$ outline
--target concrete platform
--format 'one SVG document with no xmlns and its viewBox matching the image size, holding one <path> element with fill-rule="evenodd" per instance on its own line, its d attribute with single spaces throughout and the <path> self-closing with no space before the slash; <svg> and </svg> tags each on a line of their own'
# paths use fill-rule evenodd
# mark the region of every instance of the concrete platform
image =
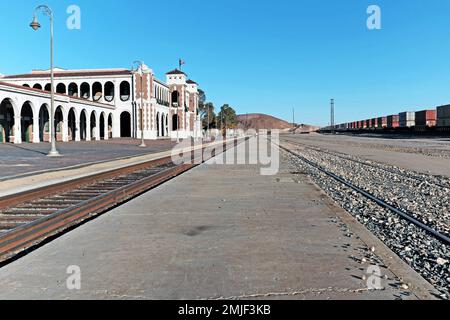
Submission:
<svg viewBox="0 0 450 320">
<path fill-rule="evenodd" d="M 261 176 L 258 167 L 242 165 L 203 165 L 119 207 L 0 269 L 0 299 L 213 299 L 222 298 L 253 299 L 401 299 L 428 298 L 427 286 L 419 276 L 393 257 L 392 253 L 342 210 L 330 202 L 329 198 L 312 184 L 307 176 L 291 173 L 294 169 L 283 158 L 279 175 L 273 176 Z M 368 291 L 366 286 L 367 268 L 381 258 L 385 262 L 381 264 L 383 290 Z M 81 270 L 81 290 L 69 290 L 66 285 L 68 266 L 77 265 Z M 402 289 L 395 277 L 401 277 L 409 283 L 409 290 Z M 374 244 L 376 256 L 367 249 Z M 355 235 L 348 238 L 349 231 Z"/>
<path fill-rule="evenodd" d="M 442 151 L 450 155 L 450 138 L 422 138 L 400 139 L 391 139 L 379 137 L 365 137 L 341 135 L 332 136 L 328 135 L 311 134 L 309 135 L 285 135 L 281 137 L 294 141 L 322 148 L 360 157 L 364 159 L 380 162 L 419 172 L 428 173 L 450 177 L 450 162 L 448 158 L 431 156 L 414 152 L 415 148 L 425 149 L 430 150 L 435 152 Z M 387 146 L 389 150 L 384 150 L 382 146 Z M 401 150 L 408 151 L 403 153 Z"/>
<path fill-rule="evenodd" d="M 135 140 L 116 140 L 105 143 L 97 142 L 97 147 L 89 144 L 89 151 L 87 157 L 81 152 L 78 153 L 77 149 L 83 148 L 84 143 L 71 145 L 70 153 L 66 153 L 64 157 L 50 158 L 50 159 L 45 156 L 39 161 L 32 158 L 18 159 L 18 163 L 48 162 L 49 168 L 45 170 L 36 172 L 30 172 L 16 176 L 2 179 L 0 177 L 0 197 L 4 197 L 26 191 L 91 175 L 149 161 L 166 157 L 171 155 L 173 149 L 184 150 L 190 150 L 190 146 L 184 145 L 175 146 L 177 145 L 170 141 L 153 141 L 148 144 L 147 148 L 140 148 L 135 145 Z M 72 166 L 63 166 L 68 163 L 74 162 L 79 164 Z M 89 162 L 90 158 L 94 156 L 97 161 Z M 127 156 L 121 157 L 120 158 L 116 152 Z M 222 142 L 211 142 L 211 146 Z M 128 146 L 122 150 L 124 145 Z M 201 148 L 201 146 L 197 146 L 194 148 Z"/>
<path fill-rule="evenodd" d="M 146 141 L 147 147 L 143 148 L 138 147 L 140 141 L 128 138 L 101 141 L 58 143 L 57 147 L 63 156 L 49 159 L 46 155 L 50 147 L 49 143 L 42 143 L 36 144 L 26 143 L 18 145 L 10 144 L 0 144 L 0 182 L 9 179 L 19 176 L 28 175 L 38 172 L 48 171 L 100 162 L 108 160 L 108 161 L 131 156 L 136 156 L 169 150 L 176 144 L 169 140 L 156 140 Z"/>
</svg>

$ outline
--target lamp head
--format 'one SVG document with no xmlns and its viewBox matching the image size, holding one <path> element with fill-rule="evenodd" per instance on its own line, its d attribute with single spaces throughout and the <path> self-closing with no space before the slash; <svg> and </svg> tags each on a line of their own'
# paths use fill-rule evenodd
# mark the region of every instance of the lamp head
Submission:
<svg viewBox="0 0 450 320">
<path fill-rule="evenodd" d="M 30 24 L 30 26 L 33 30 L 37 31 L 41 26 L 37 19 L 37 16 L 34 16 L 33 20 Z"/>
</svg>

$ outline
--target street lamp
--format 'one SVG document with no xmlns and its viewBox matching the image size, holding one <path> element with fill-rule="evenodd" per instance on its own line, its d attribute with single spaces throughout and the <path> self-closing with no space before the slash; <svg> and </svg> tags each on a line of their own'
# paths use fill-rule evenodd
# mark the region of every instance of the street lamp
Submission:
<svg viewBox="0 0 450 320">
<path fill-rule="evenodd" d="M 141 91 L 140 98 L 141 102 L 140 109 L 140 117 L 141 139 L 141 143 L 138 147 L 146 147 L 145 141 L 144 138 L 144 129 L 143 112 L 144 108 L 143 101 L 144 90 L 143 83 L 143 76 L 144 74 L 148 74 L 150 73 L 150 69 L 141 61 L 135 61 L 132 66 L 132 71 L 135 72 L 139 72 L 140 77 Z"/>
<path fill-rule="evenodd" d="M 54 119 L 54 76 L 53 41 L 53 12 L 47 5 L 41 5 L 36 7 L 33 18 L 33 20 L 30 24 L 30 26 L 33 30 L 37 31 L 41 26 L 38 21 L 37 14 L 41 12 L 50 18 L 50 66 L 51 88 L 51 99 L 50 122 L 49 127 L 50 125 L 51 139 L 51 149 L 47 155 L 47 156 L 51 157 L 60 156 L 60 155 L 56 148 L 56 133 Z"/>
</svg>

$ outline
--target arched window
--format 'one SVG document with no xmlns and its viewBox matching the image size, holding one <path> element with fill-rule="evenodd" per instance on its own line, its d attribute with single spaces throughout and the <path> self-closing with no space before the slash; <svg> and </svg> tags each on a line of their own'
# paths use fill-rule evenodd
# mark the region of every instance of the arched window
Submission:
<svg viewBox="0 0 450 320">
<path fill-rule="evenodd" d="M 89 99 L 90 97 L 90 85 L 87 83 L 85 82 L 81 84 L 80 89 L 80 97 L 85 99 Z"/>
<path fill-rule="evenodd" d="M 178 91 L 173 91 L 172 94 L 172 105 L 178 106 L 179 102 L 179 95 Z"/>
<path fill-rule="evenodd" d="M 68 93 L 69 95 L 74 97 L 78 97 L 78 85 L 75 83 L 70 83 L 68 89 Z"/>
<path fill-rule="evenodd" d="M 104 92 L 105 100 L 109 102 L 111 102 L 114 100 L 115 92 L 114 84 L 112 82 L 108 81 L 107 83 L 106 81 L 104 88 Z"/>
<path fill-rule="evenodd" d="M 92 91 L 93 99 L 94 101 L 98 101 L 102 98 L 103 94 L 103 90 L 102 86 L 100 82 L 95 82 L 92 87 Z"/>
<path fill-rule="evenodd" d="M 50 92 L 51 90 L 51 85 L 49 82 L 47 85 L 46 83 L 44 90 Z"/>
<path fill-rule="evenodd" d="M 128 101 L 130 98 L 130 91 L 131 93 L 130 83 L 127 81 L 123 81 L 120 85 L 120 97 L 122 101 Z"/>
<path fill-rule="evenodd" d="M 65 84 L 61 83 L 59 83 L 56 88 L 56 92 L 60 94 L 66 94 L 66 88 Z"/>
<path fill-rule="evenodd" d="M 36 89 L 42 90 L 42 86 L 38 83 L 34 85 L 33 88 Z"/>
<path fill-rule="evenodd" d="M 30 88 L 30 85 L 26 84 L 23 84 L 23 88 L 24 87 Z"/>
</svg>

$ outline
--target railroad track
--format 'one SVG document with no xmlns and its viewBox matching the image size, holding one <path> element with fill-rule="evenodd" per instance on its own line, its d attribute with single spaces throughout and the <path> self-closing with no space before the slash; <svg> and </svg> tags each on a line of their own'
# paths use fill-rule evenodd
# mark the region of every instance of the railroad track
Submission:
<svg viewBox="0 0 450 320">
<path fill-rule="evenodd" d="M 378 164 L 369 163 L 364 161 L 354 159 L 350 157 L 340 154 L 336 152 L 331 152 L 327 150 L 320 148 L 311 146 L 297 141 L 293 141 L 289 139 L 283 138 L 282 140 L 290 143 L 296 145 L 309 149 L 327 154 L 333 156 L 346 160 L 370 167 L 384 171 L 392 174 L 396 174 L 407 178 L 417 180 L 417 181 L 432 184 L 439 187 L 444 188 L 450 189 L 450 184 L 444 184 L 437 182 L 428 180 L 422 177 L 403 173 L 399 171 L 397 171 L 383 167 L 382 165 Z"/>
<path fill-rule="evenodd" d="M 374 202 L 380 206 L 394 213 L 403 219 L 413 224 L 419 228 L 443 243 L 450 246 L 450 238 L 443 234 L 428 226 L 422 222 L 412 216 L 412 214 L 387 203 L 386 201 L 374 195 L 351 183 L 345 179 L 323 168 L 319 165 L 309 160 L 295 152 L 283 146 L 278 145 L 278 147 L 311 166 L 328 176 L 336 180 L 352 190 L 362 195 L 366 198 Z"/>
<path fill-rule="evenodd" d="M 205 159 L 201 161 L 178 165 L 173 163 L 171 157 L 167 157 L 77 179 L 0 198 L 0 266 L 4 265 L 52 239 L 77 226 L 104 213 L 109 210 L 203 163 L 210 159 Z M 232 146 L 224 143 L 221 152 Z M 191 149 L 191 159 L 194 159 L 195 152 Z M 233 148 L 238 142 L 236 139 Z M 212 158 L 216 155 L 213 151 Z"/>
</svg>

